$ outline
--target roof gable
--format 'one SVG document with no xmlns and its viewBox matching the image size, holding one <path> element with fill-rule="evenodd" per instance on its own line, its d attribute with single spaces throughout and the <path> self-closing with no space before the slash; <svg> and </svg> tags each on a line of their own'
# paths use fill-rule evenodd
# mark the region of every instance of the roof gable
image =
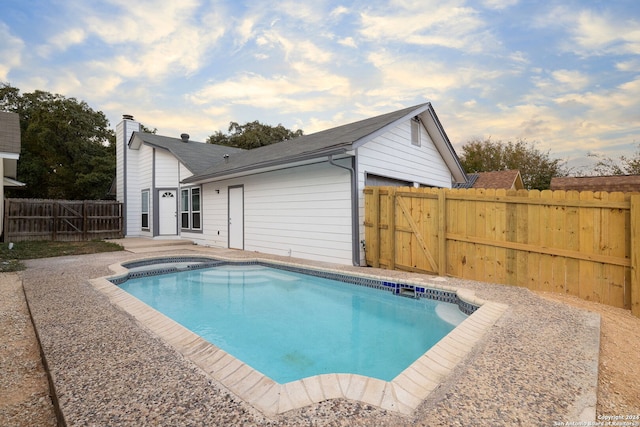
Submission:
<svg viewBox="0 0 640 427">
<path fill-rule="evenodd" d="M 163 149 L 168 151 L 175 157 L 188 169 L 193 173 L 196 174 L 216 164 L 224 162 L 224 156 L 246 151 L 238 148 L 192 141 L 185 142 L 181 139 L 168 137 L 142 132 L 134 132 L 129 143 L 130 148 L 137 149 L 143 144 L 153 147 Z"/>
<path fill-rule="evenodd" d="M 271 167 L 334 155 L 344 154 L 371 140 L 391 127 L 396 125 L 399 121 L 420 115 L 438 150 L 457 180 L 462 181 L 467 180 L 457 157 L 432 108 L 430 103 L 426 103 L 366 119 L 285 141 L 230 155 L 228 162 L 219 163 L 196 175 L 185 180 L 185 182 L 195 182 Z"/>
</svg>

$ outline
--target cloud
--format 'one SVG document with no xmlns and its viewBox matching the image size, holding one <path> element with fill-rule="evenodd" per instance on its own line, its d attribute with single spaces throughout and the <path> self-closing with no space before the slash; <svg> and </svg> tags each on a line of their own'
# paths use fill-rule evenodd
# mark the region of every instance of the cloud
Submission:
<svg viewBox="0 0 640 427">
<path fill-rule="evenodd" d="M 590 84 L 590 77 L 579 71 L 575 70 L 570 70 L 562 69 L 550 72 L 548 77 L 534 77 L 535 84 L 537 88 L 544 91 L 544 95 L 551 95 L 556 96 L 561 93 L 577 91 L 584 89 Z"/>
<path fill-rule="evenodd" d="M 349 47 L 356 48 L 358 47 L 355 41 L 352 37 L 348 37 L 338 40 L 338 43 L 341 45 Z"/>
<path fill-rule="evenodd" d="M 518 0 L 484 0 L 482 3 L 486 8 L 499 10 L 507 8 L 515 5 L 520 1 Z"/>
<path fill-rule="evenodd" d="M 81 28 L 76 27 L 67 30 L 59 34 L 52 36 L 47 44 L 40 46 L 37 50 L 41 56 L 48 57 L 56 52 L 66 51 L 69 47 L 83 43 L 86 39 L 86 32 Z"/>
<path fill-rule="evenodd" d="M 333 55 L 330 50 L 321 48 L 315 43 L 309 40 L 289 38 L 277 30 L 273 29 L 272 30 L 264 31 L 257 40 L 257 44 L 264 50 L 281 50 L 283 54 L 283 61 L 288 62 L 302 60 L 318 63 L 329 63 L 332 59 Z"/>
<path fill-rule="evenodd" d="M 476 65 L 456 64 L 445 61 L 436 61 L 429 57 L 402 56 L 386 51 L 369 53 L 368 60 L 377 70 L 380 76 L 374 88 L 367 91 L 367 95 L 389 99 L 411 99 L 419 96 L 432 101 L 437 101 L 448 92 L 459 91 L 475 91 L 480 94 L 485 95 L 493 90 L 494 82 L 500 77 L 513 72 L 506 68 L 502 70 L 488 68 L 480 68 Z"/>
<path fill-rule="evenodd" d="M 623 19 L 597 13 L 593 11 L 586 10 L 578 14 L 576 24 L 572 31 L 574 41 L 584 50 L 583 55 L 589 51 L 600 53 L 609 53 L 640 54 L 640 22 L 630 19 Z"/>
<path fill-rule="evenodd" d="M 571 52 L 582 57 L 613 55 L 640 54 L 640 21 L 630 17 L 638 15 L 621 8 L 616 9 L 616 2 L 608 3 L 604 10 L 589 9 L 585 7 L 580 10 L 571 9 L 566 6 L 561 6 L 551 9 L 548 14 L 538 16 L 534 21 L 536 27 L 541 28 L 551 27 L 560 29 L 568 34 L 568 40 L 560 44 L 560 48 L 567 52 Z"/>
<path fill-rule="evenodd" d="M 497 43 L 490 33 L 485 31 L 486 25 L 480 18 L 478 12 L 472 8 L 459 6 L 415 3 L 392 9 L 368 11 L 362 13 L 360 33 L 365 39 L 386 44 L 395 42 L 406 43 L 424 46 L 438 46 L 470 52 L 482 52 L 488 47 L 493 48 Z"/>
<path fill-rule="evenodd" d="M 83 17 L 85 32 L 110 47 L 104 51 L 113 53 L 94 61 L 94 65 L 105 70 L 109 69 L 114 73 L 127 78 L 143 78 L 157 80 L 169 75 L 190 75 L 200 70 L 209 51 L 223 35 L 226 29 L 225 20 L 219 13 L 212 9 L 199 9 L 197 1 L 191 0 L 178 2 L 168 1 L 144 1 L 130 2 L 122 0 L 111 0 L 111 5 L 117 7 L 110 13 L 87 9 Z"/>
<path fill-rule="evenodd" d="M 275 108 L 282 112 L 303 111 L 316 111 L 322 108 L 322 104 L 330 104 L 325 98 L 337 97 L 342 99 L 349 95 L 350 85 L 349 80 L 343 77 L 309 65 L 305 61 L 291 64 L 291 72 L 287 75 L 276 75 L 268 77 L 263 75 L 252 73 L 243 73 L 227 80 L 211 84 L 192 94 L 188 95 L 188 99 L 197 105 L 223 104 L 228 103 L 236 105 L 240 104 L 267 110 Z"/>
<path fill-rule="evenodd" d="M 12 69 L 21 65 L 22 61 L 22 54 L 25 44 L 21 39 L 13 35 L 9 27 L 0 21 L 0 39 L 3 43 L 0 43 L 0 81 L 5 81 L 9 80 L 8 76 Z"/>
</svg>

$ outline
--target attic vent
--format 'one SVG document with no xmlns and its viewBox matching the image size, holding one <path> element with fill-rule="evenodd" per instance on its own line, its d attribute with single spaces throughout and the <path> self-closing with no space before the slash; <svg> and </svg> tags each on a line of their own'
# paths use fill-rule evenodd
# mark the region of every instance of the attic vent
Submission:
<svg viewBox="0 0 640 427">
<path fill-rule="evenodd" d="M 417 146 L 421 146 L 420 133 L 420 129 L 421 125 L 420 124 L 420 120 L 418 116 L 415 116 L 411 121 L 411 141 L 412 145 Z"/>
<path fill-rule="evenodd" d="M 229 155 L 228 154 L 224 154 L 223 159 L 224 157 L 225 163 L 228 163 L 229 159 Z"/>
<path fill-rule="evenodd" d="M 182 133 L 180 136 L 182 142 L 187 143 L 189 140 L 190 135 L 186 133 Z"/>
<path fill-rule="evenodd" d="M 125 120 L 134 120 L 134 119 L 133 115 L 127 114 L 123 114 L 122 119 Z"/>
</svg>

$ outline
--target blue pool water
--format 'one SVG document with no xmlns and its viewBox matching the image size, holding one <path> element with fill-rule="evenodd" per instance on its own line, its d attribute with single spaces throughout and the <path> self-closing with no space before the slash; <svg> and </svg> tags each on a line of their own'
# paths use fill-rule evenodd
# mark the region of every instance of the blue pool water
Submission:
<svg viewBox="0 0 640 427">
<path fill-rule="evenodd" d="M 223 265 L 218 267 L 127 280 L 120 287 L 146 303 L 275 381 L 283 383 L 325 373 L 353 373 L 390 381 L 466 318 L 456 305 L 423 298 L 418 300 L 395 296 L 391 293 L 313 276 L 256 265 Z"/>
</svg>

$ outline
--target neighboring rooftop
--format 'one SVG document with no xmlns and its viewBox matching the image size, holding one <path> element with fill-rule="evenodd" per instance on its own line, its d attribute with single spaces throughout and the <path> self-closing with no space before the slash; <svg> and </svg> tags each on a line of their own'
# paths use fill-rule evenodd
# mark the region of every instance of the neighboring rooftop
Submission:
<svg viewBox="0 0 640 427">
<path fill-rule="evenodd" d="M 514 190 L 524 189 L 524 185 L 519 170 L 506 170 L 502 171 L 496 171 L 467 174 L 468 180 L 466 183 L 456 184 L 454 188 L 467 188 L 502 189 L 516 189 Z"/>
<path fill-rule="evenodd" d="M 640 192 L 640 175 L 615 175 L 613 176 L 570 177 L 554 177 L 551 181 L 551 190 L 595 191 L 618 192 Z"/>
<path fill-rule="evenodd" d="M 19 116 L 17 113 L 0 111 L 0 153 L 6 153 L 19 154 L 21 149 L 21 142 Z"/>
</svg>

